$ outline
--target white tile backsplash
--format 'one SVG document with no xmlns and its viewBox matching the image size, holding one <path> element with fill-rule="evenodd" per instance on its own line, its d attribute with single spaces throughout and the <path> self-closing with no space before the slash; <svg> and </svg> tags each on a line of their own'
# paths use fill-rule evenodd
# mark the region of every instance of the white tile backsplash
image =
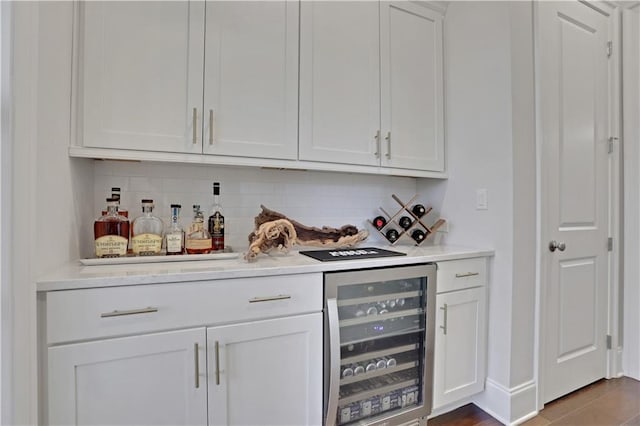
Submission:
<svg viewBox="0 0 640 426">
<path fill-rule="evenodd" d="M 370 242 L 378 242 L 380 238 L 366 222 L 378 215 L 380 206 L 392 214 L 399 208 L 398 204 L 390 196 L 395 194 L 406 202 L 416 194 L 416 178 L 410 178 L 357 174 L 247 168 L 178 164 L 96 161 L 94 169 L 95 201 L 94 209 L 97 216 L 104 207 L 106 198 L 111 195 L 111 187 L 118 186 L 122 191 L 122 205 L 129 210 L 129 217 L 133 219 L 141 212 L 140 200 L 144 198 L 154 198 L 156 215 L 168 222 L 170 203 L 182 204 L 182 221 L 186 226 L 192 217 L 192 204 L 200 204 L 207 216 L 213 202 L 212 183 L 218 180 L 221 184 L 221 201 L 226 219 L 226 244 L 239 251 L 245 251 L 248 245 L 247 236 L 253 229 L 253 218 L 261 211 L 260 205 L 276 210 L 305 225 L 319 227 L 326 226 L 339 227 L 349 224 L 371 231 Z"/>
</svg>

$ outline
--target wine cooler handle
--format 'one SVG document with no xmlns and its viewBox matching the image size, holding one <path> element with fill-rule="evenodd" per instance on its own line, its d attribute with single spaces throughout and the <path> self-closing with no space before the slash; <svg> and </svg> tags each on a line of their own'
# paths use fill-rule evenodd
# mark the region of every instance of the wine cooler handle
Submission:
<svg viewBox="0 0 640 426">
<path fill-rule="evenodd" d="M 325 426 L 335 426 L 336 421 L 339 395 L 340 367 L 340 347 L 339 324 L 337 304 L 337 299 L 327 299 L 327 311 L 329 330 L 329 346 L 330 368 L 329 385 L 328 400 Z"/>
</svg>

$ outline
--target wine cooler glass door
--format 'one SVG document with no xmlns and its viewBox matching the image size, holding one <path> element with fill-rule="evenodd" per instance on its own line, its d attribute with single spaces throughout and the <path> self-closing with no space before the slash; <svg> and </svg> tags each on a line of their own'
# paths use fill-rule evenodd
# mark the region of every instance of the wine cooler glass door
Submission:
<svg viewBox="0 0 640 426">
<path fill-rule="evenodd" d="M 435 267 L 431 265 L 412 266 L 331 273 L 325 274 L 326 311 L 329 333 L 327 344 L 329 349 L 326 358 L 328 377 L 326 425 L 344 425 L 352 423 L 373 424 L 385 422 L 392 418 L 396 421 L 414 419 L 429 414 L 431 406 L 431 391 L 433 356 L 433 333 L 435 298 Z"/>
</svg>

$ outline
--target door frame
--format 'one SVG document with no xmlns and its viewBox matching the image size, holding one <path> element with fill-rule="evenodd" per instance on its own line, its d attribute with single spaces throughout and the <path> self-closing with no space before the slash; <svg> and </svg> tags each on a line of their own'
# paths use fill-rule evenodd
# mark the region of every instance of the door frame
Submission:
<svg viewBox="0 0 640 426">
<path fill-rule="evenodd" d="M 613 239 L 613 249 L 609 252 L 608 265 L 608 293 L 607 334 L 611 336 L 612 350 L 607 350 L 606 363 L 606 378 L 622 376 L 622 353 L 621 324 L 622 312 L 621 297 L 620 262 L 622 251 L 621 231 L 622 221 L 622 208 L 621 187 L 622 183 L 621 152 L 621 71 L 621 12 L 619 6 L 605 1 L 588 2 L 579 0 L 583 4 L 609 17 L 611 24 L 609 30 L 609 39 L 614 43 L 608 69 L 610 78 L 609 83 L 609 135 L 617 139 L 613 145 L 613 151 L 608 158 L 609 196 L 609 234 Z M 535 347 L 534 374 L 537 379 L 537 410 L 543 409 L 545 339 L 547 323 L 545 317 L 546 299 L 548 295 L 547 284 L 548 266 L 546 262 L 549 220 L 544 214 L 543 208 L 546 203 L 543 191 L 549 184 L 543 169 L 543 155 L 542 124 L 540 110 L 540 105 L 539 20 L 538 2 L 534 1 L 533 17 L 534 21 L 534 62 L 536 150 L 536 225 L 537 229 L 536 256 L 536 294 Z"/>
</svg>

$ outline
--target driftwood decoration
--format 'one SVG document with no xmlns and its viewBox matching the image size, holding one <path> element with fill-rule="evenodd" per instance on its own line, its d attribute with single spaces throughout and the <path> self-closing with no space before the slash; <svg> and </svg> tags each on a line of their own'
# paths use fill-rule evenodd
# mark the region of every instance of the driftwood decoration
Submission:
<svg viewBox="0 0 640 426">
<path fill-rule="evenodd" d="M 261 205 L 262 210 L 255 219 L 255 230 L 248 236 L 250 247 L 244 259 L 252 261 L 261 253 L 267 253 L 273 250 L 287 252 L 294 244 L 332 248 L 353 247 L 368 237 L 368 231 L 359 229 L 352 225 L 346 225 L 340 228 L 324 227 L 320 228 L 305 226 L 294 220 L 288 218 L 283 214 L 269 209 Z"/>
</svg>

